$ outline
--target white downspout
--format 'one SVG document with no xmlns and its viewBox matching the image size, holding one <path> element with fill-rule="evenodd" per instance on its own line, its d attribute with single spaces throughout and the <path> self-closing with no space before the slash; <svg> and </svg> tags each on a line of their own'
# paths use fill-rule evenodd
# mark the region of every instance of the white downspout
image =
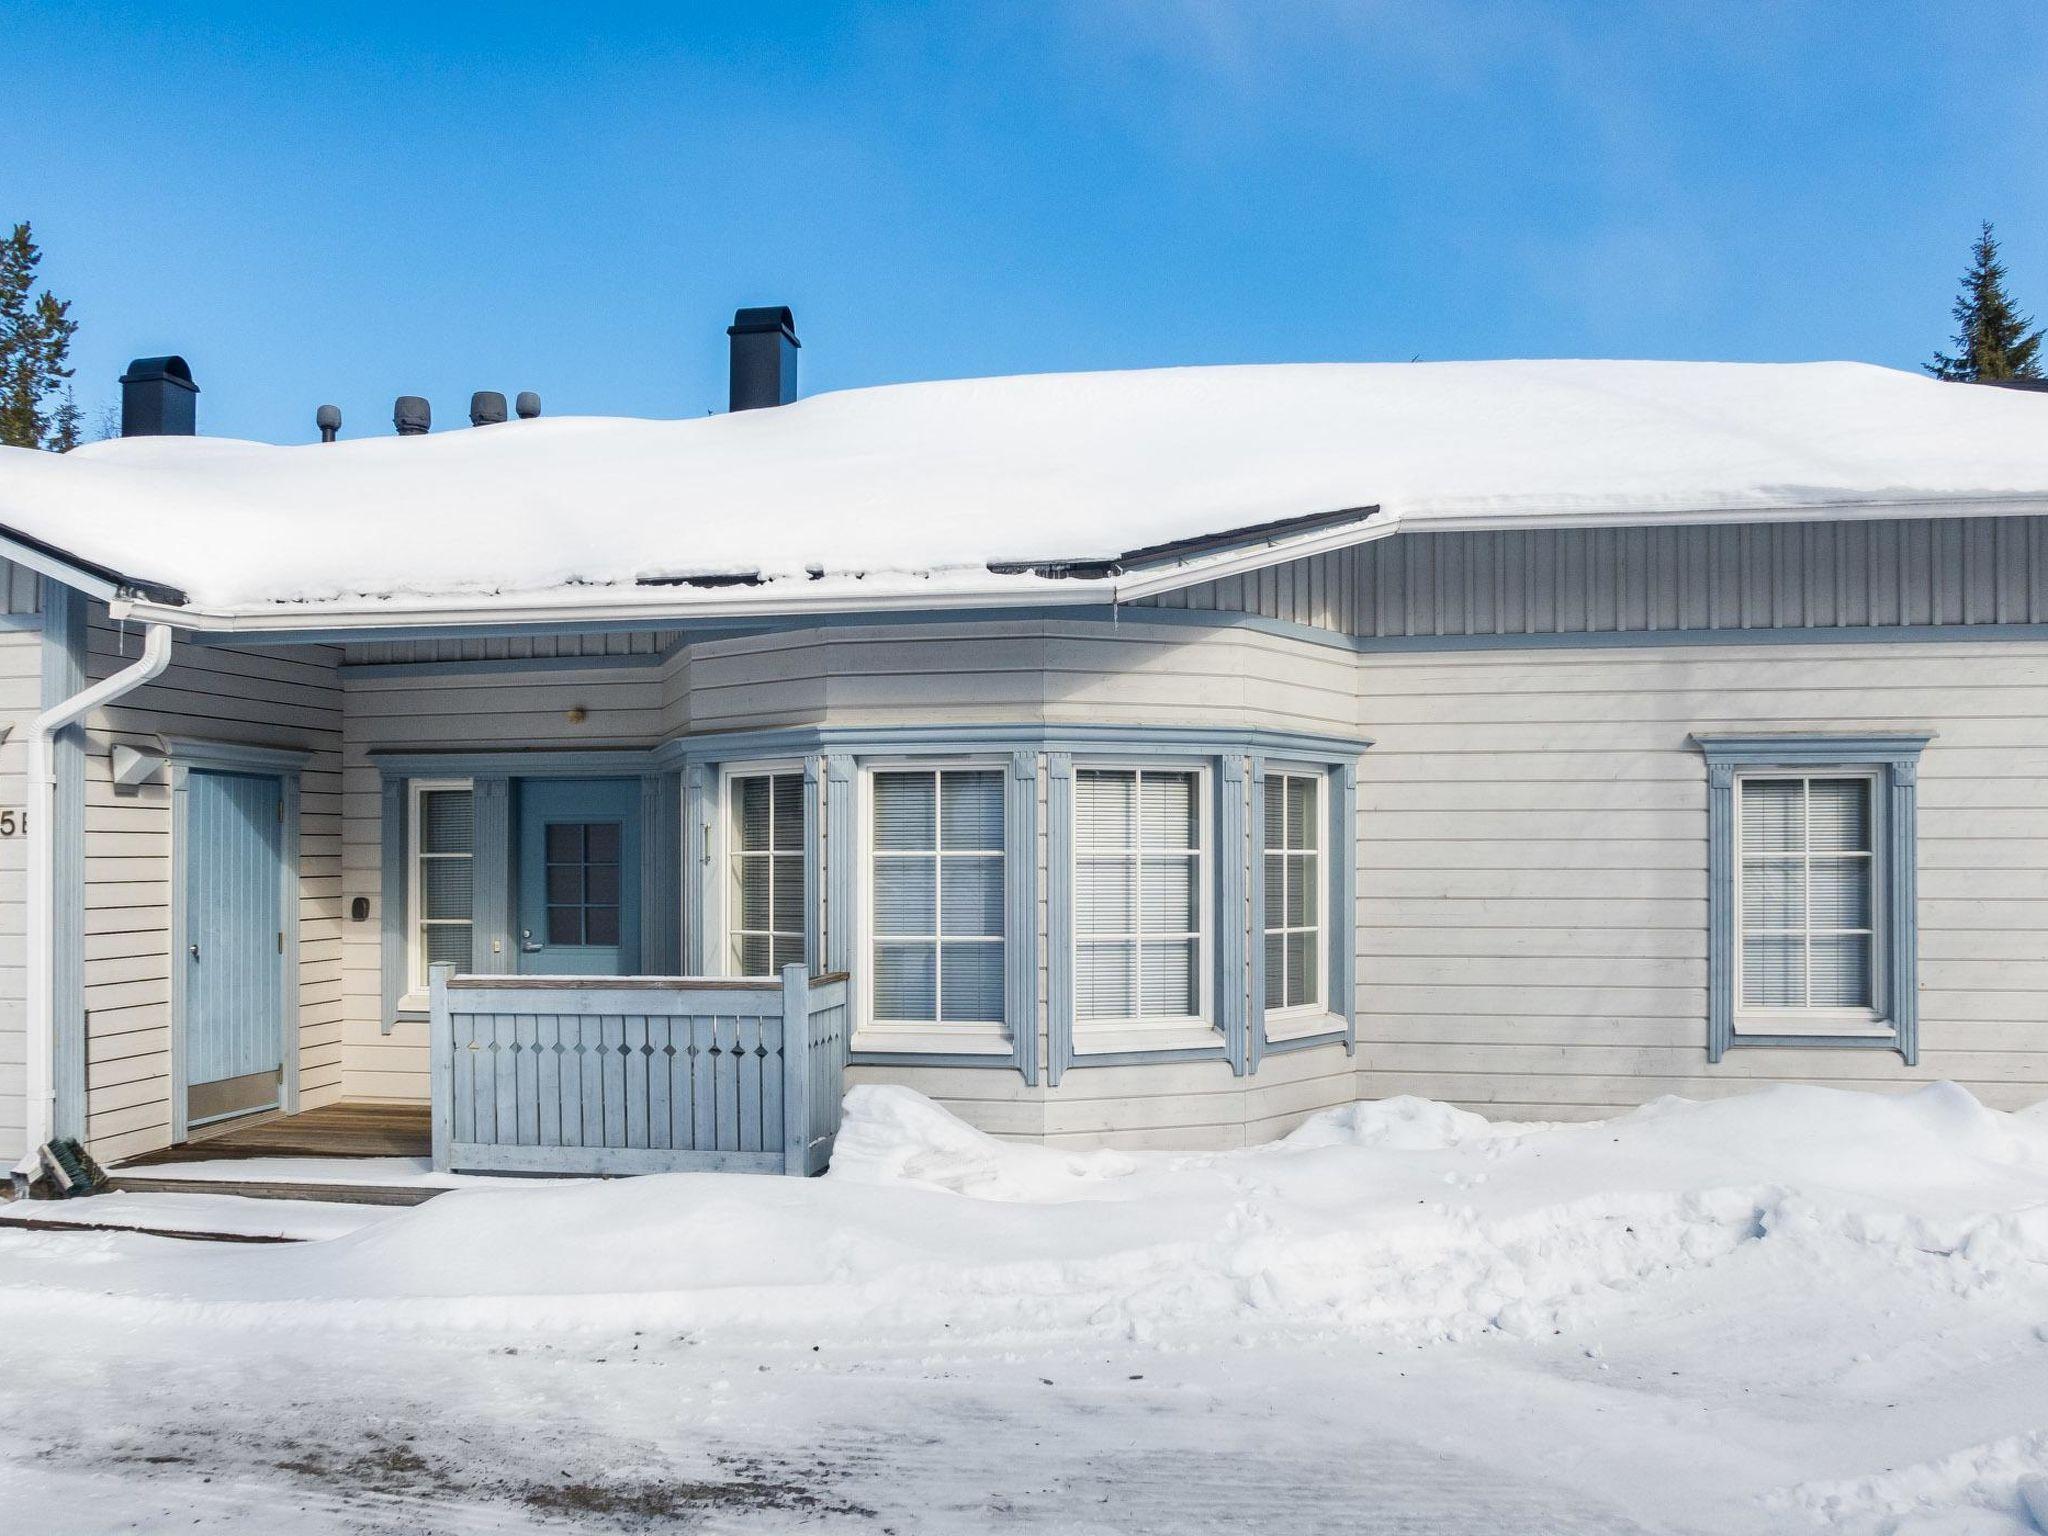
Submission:
<svg viewBox="0 0 2048 1536">
<path fill-rule="evenodd" d="M 56 784 L 51 744 L 59 731 L 162 674 L 171 660 L 173 630 L 167 623 L 148 624 L 142 654 L 133 664 L 38 715 L 32 723 L 27 744 L 27 876 L 25 926 L 26 1046 L 25 1157 L 13 1170 L 18 1180 L 37 1176 L 39 1150 L 54 1134 L 54 844 Z"/>
</svg>

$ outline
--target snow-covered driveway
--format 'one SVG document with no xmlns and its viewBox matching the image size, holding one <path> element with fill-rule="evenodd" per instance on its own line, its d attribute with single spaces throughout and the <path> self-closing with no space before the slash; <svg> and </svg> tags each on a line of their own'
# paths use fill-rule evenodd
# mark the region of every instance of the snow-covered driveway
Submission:
<svg viewBox="0 0 2048 1536">
<path fill-rule="evenodd" d="M 0 1530 L 468 1531 L 585 1529 L 1200 1532 L 2032 1531 L 2030 1493 L 2048 1526 L 2048 1475 L 2048 1121 L 1992 1114 L 1946 1086 L 1898 1099 L 1785 1089 L 1711 1105 L 1663 1104 L 1599 1127 L 1511 1128 L 1406 1100 L 1323 1116 L 1280 1147 L 1209 1157 L 1077 1155 L 996 1146 L 900 1090 L 856 1092 L 834 1176 L 820 1181 L 675 1176 L 594 1186 L 463 1191 L 350 1235 L 288 1248 L 228 1247 L 125 1236 L 0 1233 Z"/>
</svg>

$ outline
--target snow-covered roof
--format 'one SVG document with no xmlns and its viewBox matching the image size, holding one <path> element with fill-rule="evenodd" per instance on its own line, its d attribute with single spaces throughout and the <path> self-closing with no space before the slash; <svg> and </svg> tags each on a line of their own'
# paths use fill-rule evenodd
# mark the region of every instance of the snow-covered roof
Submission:
<svg viewBox="0 0 2048 1536">
<path fill-rule="evenodd" d="M 1507 362 L 1209 367 L 934 382 L 826 393 L 775 409 L 676 421 L 569 418 L 288 447 L 206 438 L 119 439 L 60 456 L 0 448 L 0 526 L 215 620 L 277 624 L 429 622 L 556 613 L 666 614 L 961 603 L 1104 601 L 1394 529 L 2048 511 L 2048 399 L 1853 363 Z"/>
</svg>

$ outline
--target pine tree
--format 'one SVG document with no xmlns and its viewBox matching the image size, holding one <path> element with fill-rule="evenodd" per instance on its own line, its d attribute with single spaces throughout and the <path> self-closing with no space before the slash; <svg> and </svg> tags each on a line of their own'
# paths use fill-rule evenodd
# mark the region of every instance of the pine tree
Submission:
<svg viewBox="0 0 2048 1536">
<path fill-rule="evenodd" d="M 70 343 L 78 323 L 69 317 L 70 301 L 60 301 L 50 292 L 33 293 L 35 275 L 41 256 L 28 223 L 20 223 L 0 245 L 0 445 L 58 449 L 77 443 L 76 407 L 67 412 L 62 401 L 51 401 L 73 372 L 68 363 Z"/>
<path fill-rule="evenodd" d="M 50 429 L 44 446 L 56 452 L 68 452 L 79 446 L 82 440 L 82 416 L 71 387 L 68 382 L 52 415 Z"/>
<path fill-rule="evenodd" d="M 1953 356 L 1938 351 L 1926 370 L 1944 380 L 1971 381 L 2042 377 L 2038 354 L 2044 331 L 2033 327 L 2031 317 L 2021 314 L 2005 289 L 2006 272 L 1990 222 L 1986 221 L 1973 247 L 1971 264 L 1952 312 L 1958 326 Z"/>
</svg>

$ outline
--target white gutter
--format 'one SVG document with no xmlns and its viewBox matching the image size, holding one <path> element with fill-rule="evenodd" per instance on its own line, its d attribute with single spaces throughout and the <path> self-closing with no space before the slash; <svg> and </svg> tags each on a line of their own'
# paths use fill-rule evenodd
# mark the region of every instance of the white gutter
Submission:
<svg viewBox="0 0 2048 1536">
<path fill-rule="evenodd" d="M 387 602 L 323 603 L 242 611 L 164 604 L 131 595 L 109 603 L 114 619 L 213 633 L 270 634 L 364 630 L 429 630 L 441 627 L 520 627 L 598 622 L 660 622 L 691 619 L 799 618 L 851 612 L 919 612 L 976 609 L 1067 607 L 1119 602 L 1376 539 L 1397 530 L 1398 517 L 1375 513 L 1358 521 L 1113 578 L 1094 580 L 1023 576 L 1001 581 L 980 573 L 967 585 L 893 586 L 869 593 L 835 582 L 824 592 L 809 591 L 810 583 L 792 580 L 760 588 L 709 589 L 679 602 L 675 586 L 604 589 L 621 595 L 581 601 L 530 598 L 409 608 Z"/>
<path fill-rule="evenodd" d="M 26 1094 L 24 1107 L 27 1136 L 24 1159 L 13 1169 L 18 1181 L 37 1176 L 39 1150 L 54 1134 L 55 977 L 54 972 L 54 828 L 56 785 L 51 747 L 56 733 L 162 674 L 171 660 L 173 633 L 168 625 L 153 623 L 148 627 L 141 657 L 131 665 L 38 715 L 31 724 L 28 742 L 26 829 L 27 844 L 26 939 Z"/>
<path fill-rule="evenodd" d="M 1112 580 L 1113 601 L 1123 603 L 1206 581 L 1210 581 L 1336 550 L 1373 542 L 1399 531 L 1402 523 L 1399 514 L 1375 513 L 1365 518 L 1307 535 L 1275 539 L 1271 543 L 1192 557 L 1184 562 L 1131 573 Z"/>
<path fill-rule="evenodd" d="M 448 627 L 521 627 L 602 622 L 658 623 L 671 620 L 799 617 L 845 612 L 942 610 L 1088 604 L 1108 600 L 1107 584 L 1034 580 L 1035 588 L 1025 591 L 1003 586 L 940 589 L 933 591 L 896 590 L 870 595 L 845 590 L 810 596 L 793 580 L 788 593 L 765 597 L 709 597 L 681 603 L 672 596 L 644 596 L 645 588 L 633 588 L 634 596 L 594 601 L 517 600 L 408 609 L 386 604 L 366 605 L 318 604 L 244 612 L 162 604 L 136 598 L 110 603 L 110 614 L 117 620 L 174 626 L 207 633 L 270 634 L 364 630 L 429 630 Z"/>
</svg>

